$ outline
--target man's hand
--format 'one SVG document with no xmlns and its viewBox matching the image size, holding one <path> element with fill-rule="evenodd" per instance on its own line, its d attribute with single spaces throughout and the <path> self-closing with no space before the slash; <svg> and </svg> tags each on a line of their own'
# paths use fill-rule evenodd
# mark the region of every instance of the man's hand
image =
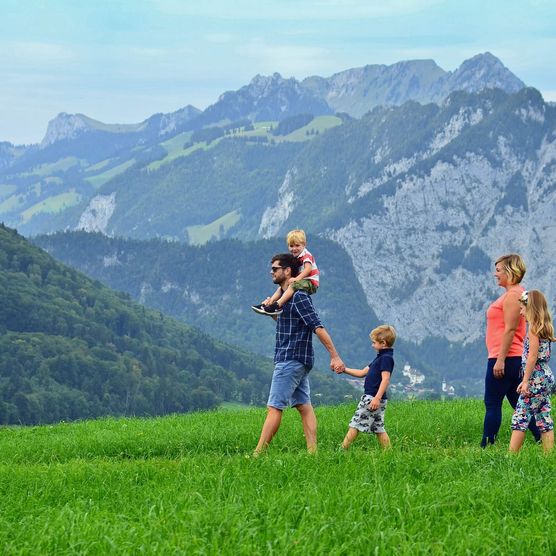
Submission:
<svg viewBox="0 0 556 556">
<path fill-rule="evenodd" d="M 336 374 L 340 374 L 344 372 L 345 370 L 345 365 L 341 358 L 338 356 L 334 356 L 336 357 L 331 357 L 330 367 Z"/>
<path fill-rule="evenodd" d="M 369 407 L 371 411 L 376 411 L 380 406 L 380 402 L 381 400 L 375 397 L 374 396 L 371 402 L 370 401 Z"/>
</svg>

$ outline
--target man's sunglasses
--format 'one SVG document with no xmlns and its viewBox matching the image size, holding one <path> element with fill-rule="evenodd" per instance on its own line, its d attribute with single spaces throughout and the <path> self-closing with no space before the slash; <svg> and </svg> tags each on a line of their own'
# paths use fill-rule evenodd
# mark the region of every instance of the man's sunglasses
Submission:
<svg viewBox="0 0 556 556">
<path fill-rule="evenodd" d="M 271 272 L 276 273 L 278 270 L 284 268 L 280 266 L 272 266 L 271 268 Z"/>
</svg>

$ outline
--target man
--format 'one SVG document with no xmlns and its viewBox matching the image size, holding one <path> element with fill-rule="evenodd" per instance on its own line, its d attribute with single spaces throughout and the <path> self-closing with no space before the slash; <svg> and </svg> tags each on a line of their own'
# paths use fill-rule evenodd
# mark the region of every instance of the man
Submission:
<svg viewBox="0 0 556 556">
<path fill-rule="evenodd" d="M 277 322 L 276 344 L 274 361 L 275 365 L 267 406 L 268 411 L 254 455 L 258 456 L 265 450 L 280 427 L 283 409 L 292 405 L 300 412 L 308 453 L 315 453 L 317 445 L 317 421 L 311 402 L 308 375 L 313 365 L 314 357 L 311 334 L 315 333 L 331 356 L 330 367 L 337 372 L 344 372 L 345 365 L 339 356 L 329 335 L 323 326 L 314 308 L 311 298 L 305 291 L 298 290 L 283 308 L 283 312 L 277 317 L 273 317 Z M 287 253 L 274 256 L 271 262 L 272 281 L 285 291 L 289 284 L 290 279 L 296 276 L 299 264 L 297 258 Z"/>
</svg>

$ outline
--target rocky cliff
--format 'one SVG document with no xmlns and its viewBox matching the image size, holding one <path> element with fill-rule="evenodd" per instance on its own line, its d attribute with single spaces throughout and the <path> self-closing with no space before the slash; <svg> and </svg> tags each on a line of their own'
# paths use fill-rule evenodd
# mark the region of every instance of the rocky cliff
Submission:
<svg viewBox="0 0 556 556">
<path fill-rule="evenodd" d="M 349 155 L 339 136 L 347 130 L 334 130 L 320 142 L 320 154 L 310 149 L 287 174 L 274 207 L 269 207 L 261 219 L 261 233 L 266 236 L 282 233 L 297 222 L 311 222 L 316 231 L 316 220 L 310 215 L 317 210 L 326 229 L 323 234 L 339 242 L 350 254 L 368 300 L 380 318 L 395 323 L 404 337 L 420 341 L 431 336 L 441 336 L 453 342 L 464 343 L 480 340 L 484 332 L 484 312 L 488 303 L 498 295 L 492 276 L 492 261 L 505 252 L 520 252 L 529 266 L 525 286 L 543 289 L 553 305 L 556 292 L 556 269 L 553 263 L 556 253 L 556 109 L 545 103 L 537 91 L 526 88 L 513 96 L 489 91 L 478 95 L 453 94 L 440 108 L 412 106 L 410 118 L 403 108 L 375 110 L 352 128 L 351 134 L 359 139 L 358 148 L 350 144 L 351 164 L 340 167 L 333 162 Z M 316 195 L 308 193 L 317 181 L 321 186 Z M 286 210 L 282 199 L 290 199 Z"/>
</svg>

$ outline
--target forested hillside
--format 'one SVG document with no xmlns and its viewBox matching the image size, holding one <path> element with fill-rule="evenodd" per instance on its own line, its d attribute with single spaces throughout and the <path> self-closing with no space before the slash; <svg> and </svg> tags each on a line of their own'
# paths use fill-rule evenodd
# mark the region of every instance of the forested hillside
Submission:
<svg viewBox="0 0 556 556">
<path fill-rule="evenodd" d="M 284 240 L 279 238 L 245 243 L 235 240 L 211 242 L 201 247 L 160 240 L 138 241 L 81 232 L 66 232 L 38 237 L 32 240 L 57 258 L 114 288 L 129 293 L 133 298 L 193 325 L 216 337 L 262 355 L 273 356 L 275 325 L 272 319 L 254 313 L 249 307 L 274 291 L 269 271 L 269 261 L 273 254 L 285 251 Z M 352 366 L 365 366 L 374 356 L 368 337 L 369 331 L 380 322 L 367 303 L 350 259 L 342 248 L 333 242 L 317 237 L 309 237 L 309 246 L 317 258 L 322 277 L 321 286 L 313 300 L 323 322 L 331 334 L 342 356 Z M 443 375 L 439 372 L 438 355 L 424 360 L 406 338 L 401 337 L 397 343 L 397 371 L 394 382 L 408 382 L 399 371 L 408 363 L 426 373 L 425 387 L 439 391 Z M 317 365 L 326 368 L 328 363 L 327 352 L 316 342 Z"/>
<path fill-rule="evenodd" d="M 127 294 L 117 293 L 54 260 L 51 256 L 29 243 L 15 232 L 1 225 L 0 230 L 0 423 L 39 423 L 107 415 L 154 415 L 216 407 L 223 400 L 262 405 L 266 400 L 272 365 L 270 360 L 250 355 L 213 339 L 198 330 L 135 303 Z M 314 388 L 323 402 L 338 399 L 352 390 L 345 381 L 326 376 L 314 379 Z"/>
</svg>

